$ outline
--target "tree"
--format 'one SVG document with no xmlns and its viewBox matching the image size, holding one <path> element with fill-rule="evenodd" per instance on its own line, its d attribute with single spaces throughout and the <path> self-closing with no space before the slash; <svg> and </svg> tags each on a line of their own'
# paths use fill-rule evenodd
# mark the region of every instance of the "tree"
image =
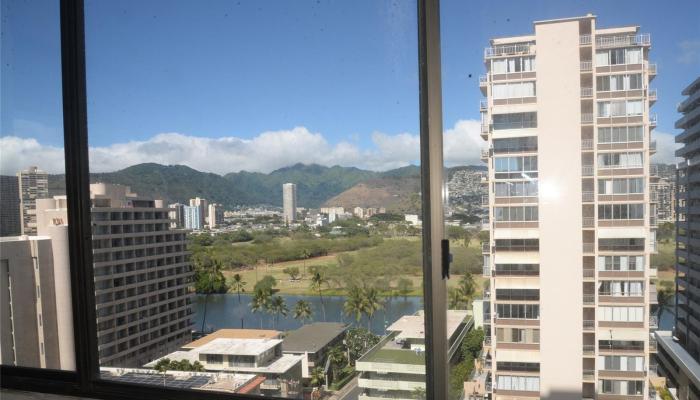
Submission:
<svg viewBox="0 0 700 400">
<path fill-rule="evenodd" d="M 425 400 L 427 395 L 426 393 L 426 389 L 421 387 L 416 387 L 413 391 L 412 395 L 414 399 L 419 400 Z"/>
<path fill-rule="evenodd" d="M 349 329 L 345 338 L 345 344 L 349 354 L 349 362 L 354 363 L 354 361 L 358 359 L 368 350 L 377 344 L 380 340 L 379 336 L 372 333 L 368 330 L 364 328 L 359 327 Z"/>
<path fill-rule="evenodd" d="M 276 285 L 277 285 L 277 281 L 274 277 L 270 275 L 266 275 L 260 280 L 256 283 L 254 287 L 254 291 L 263 290 L 268 290 L 271 294 L 273 290 Z"/>
<path fill-rule="evenodd" d="M 462 355 L 465 359 L 470 357 L 476 359 L 481 351 L 485 335 L 483 328 L 479 327 L 478 329 L 474 329 L 468 332 L 461 346 Z"/>
<path fill-rule="evenodd" d="M 457 287 L 452 289 L 448 292 L 450 308 L 463 309 L 467 309 L 475 293 L 475 288 L 476 284 L 472 275 L 470 272 L 466 271 L 464 275 L 460 279 Z"/>
<path fill-rule="evenodd" d="M 321 387 L 325 382 L 325 375 L 324 371 L 322 367 L 316 367 L 311 371 L 310 376 L 310 382 L 311 386 L 316 387 Z"/>
<path fill-rule="evenodd" d="M 279 319 L 280 315 L 285 316 L 287 315 L 289 311 L 284 298 L 280 296 L 275 296 L 270 299 L 269 303 L 268 311 L 273 314 L 274 318 L 273 328 L 276 329 Z"/>
<path fill-rule="evenodd" d="M 311 280 L 310 287 L 312 290 L 316 290 L 318 292 L 322 308 L 323 317 L 324 323 L 326 320 L 325 307 L 322 294 L 323 286 L 327 284 L 328 280 L 321 272 L 317 270 L 313 275 Z"/>
<path fill-rule="evenodd" d="M 364 312 L 364 294 L 361 288 L 354 286 L 348 289 L 343 308 L 344 313 L 349 316 L 354 316 L 357 322 L 359 322 Z"/>
<path fill-rule="evenodd" d="M 208 257 L 204 257 L 196 266 L 195 279 L 196 280 L 195 287 L 196 292 L 205 295 L 201 332 L 204 332 L 208 302 L 210 294 L 223 293 L 227 291 L 226 281 L 221 270 L 221 264 L 218 260 L 214 260 Z"/>
<path fill-rule="evenodd" d="M 241 300 L 240 296 L 241 292 L 245 292 L 245 285 L 248 283 L 244 281 L 242 277 L 239 273 L 235 273 L 232 277 L 229 282 L 229 288 L 237 292 L 239 304 L 240 304 Z"/>
<path fill-rule="evenodd" d="M 307 275 L 306 274 L 306 260 L 310 257 L 310 253 L 308 249 L 304 248 L 302 252 L 303 264 L 303 276 Z"/>
<path fill-rule="evenodd" d="M 255 291 L 250 303 L 251 311 L 254 313 L 262 313 L 268 309 L 268 304 L 270 301 L 271 296 L 271 292 L 264 289 L 260 289 Z M 260 325 L 262 330 L 263 325 L 261 316 L 261 321 Z"/>
<path fill-rule="evenodd" d="M 295 266 L 291 266 L 293 267 L 288 267 L 283 269 L 284 273 L 289 275 L 291 280 L 295 281 L 299 278 L 300 272 L 299 268 Z"/>
<path fill-rule="evenodd" d="M 413 281 L 407 278 L 400 278 L 397 283 L 398 292 L 403 296 L 404 300 L 407 300 L 407 296 L 413 291 Z"/>
<path fill-rule="evenodd" d="M 364 313 L 368 316 L 368 329 L 372 330 L 371 329 L 371 321 L 373 316 L 375 312 L 383 308 L 383 302 L 379 296 L 379 292 L 374 288 L 371 287 L 364 289 L 363 304 Z"/>
<path fill-rule="evenodd" d="M 330 362 L 332 371 L 333 382 L 337 382 L 338 374 L 339 370 L 342 369 L 343 365 L 346 360 L 345 354 L 339 346 L 335 346 L 328 350 L 328 358 Z"/>
<path fill-rule="evenodd" d="M 309 302 L 304 300 L 299 300 L 295 305 L 293 312 L 294 318 L 302 321 L 302 324 L 305 324 L 307 320 L 311 320 L 312 318 L 313 311 Z"/>
</svg>

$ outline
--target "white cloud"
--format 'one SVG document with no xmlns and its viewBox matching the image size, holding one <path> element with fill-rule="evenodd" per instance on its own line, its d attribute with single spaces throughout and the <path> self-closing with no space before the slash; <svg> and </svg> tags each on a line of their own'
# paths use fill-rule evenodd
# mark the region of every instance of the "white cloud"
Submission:
<svg viewBox="0 0 700 400">
<path fill-rule="evenodd" d="M 267 172 L 300 162 L 310 164 L 353 166 L 374 170 L 385 170 L 419 162 L 419 136 L 411 133 L 388 134 L 375 131 L 371 136 L 371 146 L 363 149 L 354 142 L 343 141 L 333 145 L 320 133 L 310 132 L 306 127 L 297 127 L 290 130 L 264 132 L 250 139 L 235 137 L 211 138 L 185 135 L 178 133 L 160 133 L 147 140 L 117 143 L 107 146 L 90 148 L 90 163 L 92 172 L 104 172 L 113 171 L 144 162 L 152 162 L 167 165 L 182 164 L 198 170 L 223 174 L 242 170 Z M 52 173 L 63 173 L 63 148 L 43 145 L 34 139 L 3 135 L 0 139 L 0 174 L 12 174 L 29 165 L 37 165 Z M 448 165 L 473 163 L 478 162 L 480 148 L 485 143 L 478 138 L 478 121 L 460 121 L 445 132 L 445 154 Z"/>
<path fill-rule="evenodd" d="M 677 45 L 680 47 L 680 54 L 677 59 L 678 62 L 682 64 L 700 64 L 700 39 L 693 40 L 684 40 Z"/>
<path fill-rule="evenodd" d="M 675 136 L 672 134 L 666 133 L 656 130 L 652 131 L 652 139 L 657 141 L 657 153 L 651 157 L 651 163 L 657 163 L 674 164 L 683 160 L 675 157 L 675 150 L 681 147 L 681 144 L 675 143 Z"/>
</svg>

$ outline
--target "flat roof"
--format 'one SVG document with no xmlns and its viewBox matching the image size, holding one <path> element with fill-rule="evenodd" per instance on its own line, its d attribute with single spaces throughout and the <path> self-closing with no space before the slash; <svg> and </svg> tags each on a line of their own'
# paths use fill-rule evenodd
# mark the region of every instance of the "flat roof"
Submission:
<svg viewBox="0 0 700 400">
<path fill-rule="evenodd" d="M 216 339 L 222 338 L 231 339 L 279 339 L 281 332 L 273 330 L 251 329 L 220 329 L 188 344 L 181 346 L 185 349 L 191 349 L 203 346 Z"/>
<path fill-rule="evenodd" d="M 232 392 L 237 392 L 255 383 L 259 384 L 256 374 L 223 373 L 201 372 L 168 371 L 164 374 L 151 369 L 135 368 L 120 368 L 100 367 L 100 374 L 102 379 L 130 383 L 163 386 L 181 389 L 218 390 Z M 248 392 L 253 389 L 247 389 Z"/>
<path fill-rule="evenodd" d="M 246 355 L 255 356 L 275 347 L 283 341 L 280 339 L 239 339 L 217 338 L 204 345 L 192 350 L 200 354 L 242 355 Z"/>
<path fill-rule="evenodd" d="M 402 317 L 387 328 L 387 331 L 395 331 L 399 332 L 397 338 L 402 339 L 425 339 L 424 316 L 422 311 L 421 311 L 414 315 L 408 315 Z M 459 326 L 469 315 L 468 311 L 464 310 L 447 310 L 447 338 L 449 339 L 457 330 Z"/>
<path fill-rule="evenodd" d="M 655 335 L 657 339 L 657 343 L 661 345 L 673 359 L 674 362 L 683 370 L 683 374 L 687 376 L 697 387 L 700 387 L 700 363 L 691 356 L 685 349 L 685 348 L 674 340 L 671 331 L 656 331 Z"/>
<path fill-rule="evenodd" d="M 316 322 L 318 323 L 307 324 L 296 330 L 291 332 L 283 339 L 282 346 L 283 351 L 296 353 L 303 352 L 315 353 L 323 348 L 347 330 L 348 326 L 342 323 L 328 322 Z"/>
</svg>

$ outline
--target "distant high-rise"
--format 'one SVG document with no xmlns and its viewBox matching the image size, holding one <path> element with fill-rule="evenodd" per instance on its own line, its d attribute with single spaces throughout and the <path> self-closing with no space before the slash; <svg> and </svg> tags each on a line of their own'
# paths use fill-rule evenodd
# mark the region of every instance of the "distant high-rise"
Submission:
<svg viewBox="0 0 700 400">
<path fill-rule="evenodd" d="M 221 205 L 213 203 L 208 205 L 208 224 L 209 228 L 215 228 L 222 224 L 224 215 L 223 214 L 223 209 Z"/>
<path fill-rule="evenodd" d="M 296 185 L 292 183 L 284 183 L 283 186 L 283 216 L 285 223 L 290 223 L 296 220 L 297 196 L 296 189 Z"/>
<path fill-rule="evenodd" d="M 184 213 L 184 209 L 185 205 L 180 203 L 175 203 L 167 205 L 170 210 L 168 215 L 171 220 L 170 227 L 174 229 L 177 228 L 182 228 L 185 226 Z"/>
<path fill-rule="evenodd" d="M 37 166 L 32 166 L 25 170 L 21 171 L 17 173 L 19 189 L 20 207 L 20 213 L 22 226 L 21 233 L 25 235 L 33 235 L 37 233 L 36 224 L 36 199 L 48 198 L 48 175 L 45 171 L 39 170 Z"/>
<path fill-rule="evenodd" d="M 195 230 L 199 230 L 203 228 L 201 217 L 201 207 L 197 206 L 183 206 L 184 225 L 185 229 Z"/>
<path fill-rule="evenodd" d="M 22 230 L 20 204 L 18 177 L 1 175 L 0 178 L 0 237 L 20 235 Z"/>
<path fill-rule="evenodd" d="M 197 197 L 193 198 L 189 201 L 191 207 L 199 207 L 199 212 L 200 224 L 199 222 L 200 229 L 206 225 L 208 221 L 208 204 L 207 200 L 202 198 Z"/>
</svg>

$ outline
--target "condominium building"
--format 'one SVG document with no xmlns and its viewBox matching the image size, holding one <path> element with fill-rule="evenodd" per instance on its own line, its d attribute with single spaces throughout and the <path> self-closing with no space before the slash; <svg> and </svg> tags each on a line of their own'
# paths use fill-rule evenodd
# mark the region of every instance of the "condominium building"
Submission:
<svg viewBox="0 0 700 400">
<path fill-rule="evenodd" d="M 223 223 L 224 214 L 223 216 L 224 211 L 221 204 L 215 204 L 213 203 L 208 205 L 208 225 L 210 229 L 215 228 L 219 226 Z"/>
<path fill-rule="evenodd" d="M 21 228 L 22 235 L 33 235 L 37 233 L 36 224 L 36 199 L 48 198 L 48 174 L 35 166 L 31 166 L 27 170 L 23 170 L 17 173 L 19 189 Z"/>
<path fill-rule="evenodd" d="M 676 216 L 676 185 L 675 180 L 663 178 L 653 179 L 652 176 L 651 186 L 650 186 L 652 199 L 650 200 L 656 202 L 657 206 L 657 216 L 658 222 L 675 222 Z"/>
<path fill-rule="evenodd" d="M 138 196 L 126 186 L 98 183 L 90 185 L 93 257 L 99 360 L 101 366 L 137 367 L 172 351 L 191 340 L 192 316 L 192 267 L 187 249 L 186 230 L 170 229 L 169 208 L 165 208 L 162 201 Z M 53 229 L 58 226 L 65 226 L 67 213 L 65 195 L 39 202 L 38 219 L 41 223 L 40 231 Z"/>
<path fill-rule="evenodd" d="M 200 206 L 183 206 L 183 212 L 184 228 L 191 230 L 199 230 L 203 228 L 201 217 L 202 214 Z"/>
<path fill-rule="evenodd" d="M 0 312 L 0 361 L 3 365 L 70 370 L 75 370 L 75 358 L 72 311 L 70 297 L 70 276 L 67 249 L 68 244 L 66 230 L 60 229 L 52 236 L 20 236 L 0 238 Z"/>
<path fill-rule="evenodd" d="M 700 243 L 698 238 L 700 234 L 700 132 L 700 76 L 681 92 L 686 97 L 678 106 L 678 111 L 684 115 L 676 122 L 675 127 L 684 131 L 676 136 L 676 142 L 684 145 L 676 151 L 676 157 L 681 157 L 685 160 L 678 164 L 677 178 L 676 255 L 676 286 L 675 327 L 673 332 L 657 332 L 658 352 L 657 356 L 658 360 L 659 373 L 667 378 L 667 384 L 679 399 L 685 400 L 689 399 L 694 400 L 700 399 Z"/>
<path fill-rule="evenodd" d="M 185 220 L 184 209 L 185 205 L 180 203 L 174 203 L 168 205 L 169 210 L 169 217 L 172 221 L 171 222 L 170 227 L 174 229 L 179 228 L 183 228 L 185 225 Z"/>
<path fill-rule="evenodd" d="M 199 217 L 200 221 L 199 224 L 201 229 L 207 224 L 208 220 L 208 200 L 201 198 L 197 197 L 189 200 L 189 205 L 192 207 L 199 207 Z"/>
<path fill-rule="evenodd" d="M 421 398 L 416 395 L 426 389 L 425 344 L 424 312 L 420 311 L 414 315 L 405 315 L 386 328 L 388 334 L 358 360 L 354 368 L 360 373 L 358 377 L 358 385 L 361 391 L 358 400 L 402 399 L 407 400 Z M 466 334 L 473 327 L 473 319 L 469 316 L 467 311 L 457 310 L 447 310 L 447 317 L 448 360 L 452 362 L 458 358 L 461 344 Z M 435 373 L 444 373 L 444 371 L 435 371 Z"/>
<path fill-rule="evenodd" d="M 594 15 L 535 22 L 533 34 L 492 39 L 483 56 L 488 73 L 480 79 L 480 88 L 486 99 L 481 102 L 482 136 L 489 144 L 482 157 L 488 164 L 488 200 L 490 239 L 483 246 L 486 273 L 490 273 L 490 314 L 485 324 L 489 332 L 492 393 L 495 399 L 523 398 L 582 399 L 641 398 L 649 393 L 647 378 L 650 330 L 657 327 L 649 308 L 653 291 L 650 282 L 656 271 L 650 268 L 650 256 L 655 250 L 655 210 L 649 196 L 650 169 L 649 156 L 656 150 L 649 138 L 657 120 L 649 111 L 657 96 L 649 86 L 657 71 L 649 61 L 650 37 L 635 26 L 599 28 Z"/>
<path fill-rule="evenodd" d="M 0 237 L 21 235 L 22 226 L 20 216 L 21 216 L 18 178 L 15 176 L 0 175 Z"/>
<path fill-rule="evenodd" d="M 297 197 L 296 184 L 290 183 L 284 183 L 283 186 L 283 218 L 285 223 L 290 223 L 295 221 L 296 219 Z"/>
</svg>

